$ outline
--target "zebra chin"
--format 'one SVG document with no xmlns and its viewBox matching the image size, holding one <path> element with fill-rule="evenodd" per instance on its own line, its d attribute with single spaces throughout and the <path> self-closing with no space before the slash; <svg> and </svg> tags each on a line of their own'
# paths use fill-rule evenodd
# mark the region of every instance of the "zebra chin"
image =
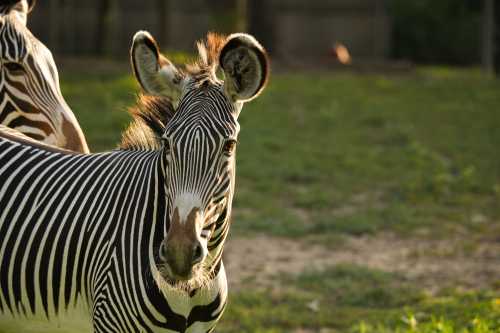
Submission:
<svg viewBox="0 0 500 333">
<path fill-rule="evenodd" d="M 214 273 L 210 271 L 204 262 L 201 262 L 193 267 L 187 275 L 183 276 L 179 276 L 174 273 L 167 264 L 160 264 L 155 279 L 160 290 L 165 291 L 169 291 L 190 292 L 194 290 L 207 289 L 210 285 L 214 278 Z"/>
</svg>

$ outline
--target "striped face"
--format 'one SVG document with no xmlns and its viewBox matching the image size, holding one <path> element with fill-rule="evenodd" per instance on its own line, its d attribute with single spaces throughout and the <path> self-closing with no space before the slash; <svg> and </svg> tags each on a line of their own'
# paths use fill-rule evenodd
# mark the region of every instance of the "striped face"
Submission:
<svg viewBox="0 0 500 333">
<path fill-rule="evenodd" d="M 197 264 L 202 264 L 208 253 L 207 246 L 221 214 L 230 208 L 234 186 L 235 164 L 235 151 L 239 127 L 234 106 L 226 95 L 222 83 L 206 81 L 202 84 L 193 80 L 186 85 L 186 92 L 180 100 L 179 105 L 173 118 L 167 126 L 164 138 L 166 165 L 166 171 L 168 200 L 167 204 L 170 212 L 170 224 L 164 244 L 163 259 L 169 264 L 165 265 L 168 276 L 177 279 L 191 278 Z"/>
<path fill-rule="evenodd" d="M 186 283 L 191 287 L 196 287 L 206 281 L 214 265 L 220 261 L 223 245 L 228 229 L 228 224 L 234 190 L 235 168 L 235 154 L 239 125 L 237 120 L 244 102 L 257 96 L 264 86 L 267 78 L 267 60 L 264 49 L 249 35 L 238 34 L 225 38 L 209 35 L 206 43 L 198 45 L 201 60 L 186 72 L 178 70 L 173 64 L 160 54 L 156 43 L 148 33 L 139 31 L 134 38 L 132 49 L 132 63 L 136 77 L 147 93 L 170 97 L 177 107 L 173 117 L 168 123 L 163 136 L 168 217 L 166 225 L 166 237 L 159 248 L 160 270 L 165 280 Z M 225 81 L 219 80 L 215 74 L 218 66 L 223 72 Z"/>
<path fill-rule="evenodd" d="M 88 148 L 78 123 L 61 94 L 57 69 L 51 53 L 42 43 L 33 36 L 26 26 L 26 19 L 28 8 L 27 2 L 23 0 L 12 6 L 0 6 L 0 10 L 4 10 L 0 16 L 0 124 L 16 129 L 28 136 L 46 143 L 81 152 L 88 152 Z"/>
</svg>

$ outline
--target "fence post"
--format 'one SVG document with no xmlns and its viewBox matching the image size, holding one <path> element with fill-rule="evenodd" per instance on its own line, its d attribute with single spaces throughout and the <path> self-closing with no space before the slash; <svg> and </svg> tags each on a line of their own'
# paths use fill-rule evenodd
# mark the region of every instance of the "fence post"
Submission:
<svg viewBox="0 0 500 333">
<path fill-rule="evenodd" d="M 269 53 L 274 53 L 274 24 L 275 26 L 274 16 L 275 2 L 267 0 L 253 0 L 247 2 L 247 30 L 252 34 L 264 45 Z"/>
<path fill-rule="evenodd" d="M 116 53 L 117 49 L 117 39 L 113 37 L 116 36 L 119 17 L 119 5 L 117 0 L 98 0 L 97 13 L 97 24 L 95 40 L 95 50 L 98 55 L 108 55 Z"/>
<path fill-rule="evenodd" d="M 59 11 L 58 0 L 50 0 L 49 5 L 49 44 L 51 49 L 55 52 L 59 51 L 59 40 L 58 42 L 59 36 Z"/>
<path fill-rule="evenodd" d="M 248 8 L 247 0 L 236 0 L 236 14 L 237 18 L 236 27 L 235 27 L 237 32 L 243 32 L 247 31 L 247 6 Z"/>
<path fill-rule="evenodd" d="M 489 74 L 494 74 L 494 54 L 495 50 L 494 39 L 495 26 L 494 17 L 494 0 L 483 0 L 483 14 L 482 45 L 482 63 L 484 71 Z"/>
<path fill-rule="evenodd" d="M 156 0 L 157 15 L 158 23 L 158 40 L 161 45 L 168 46 L 168 35 L 169 21 L 168 12 L 170 1 L 168 0 Z"/>
</svg>

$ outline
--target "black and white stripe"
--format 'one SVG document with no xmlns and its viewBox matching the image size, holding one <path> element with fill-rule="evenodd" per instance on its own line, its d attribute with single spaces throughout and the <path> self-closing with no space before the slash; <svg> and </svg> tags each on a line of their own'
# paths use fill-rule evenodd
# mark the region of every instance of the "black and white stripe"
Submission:
<svg viewBox="0 0 500 333">
<path fill-rule="evenodd" d="M 88 152 L 88 147 L 79 125 L 74 115 L 62 96 L 59 85 L 58 71 L 50 51 L 39 40 L 34 37 L 26 26 L 26 19 L 28 12 L 28 2 L 24 0 L 8 1 L 13 4 L 0 6 L 0 124 L 13 128 L 32 138 L 39 140 L 45 143 L 80 152 Z"/>
</svg>

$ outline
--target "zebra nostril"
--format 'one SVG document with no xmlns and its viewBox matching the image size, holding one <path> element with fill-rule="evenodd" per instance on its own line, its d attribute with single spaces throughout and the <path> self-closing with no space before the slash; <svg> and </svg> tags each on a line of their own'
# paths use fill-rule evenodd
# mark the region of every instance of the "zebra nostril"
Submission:
<svg viewBox="0 0 500 333">
<path fill-rule="evenodd" d="M 165 242 L 162 242 L 159 249 L 159 256 L 161 260 L 166 262 L 167 260 L 167 254 L 166 247 L 164 243 Z"/>
<path fill-rule="evenodd" d="M 201 245 L 199 242 L 194 246 L 193 251 L 193 255 L 192 264 L 194 265 L 202 261 L 203 257 L 203 250 Z"/>
</svg>

